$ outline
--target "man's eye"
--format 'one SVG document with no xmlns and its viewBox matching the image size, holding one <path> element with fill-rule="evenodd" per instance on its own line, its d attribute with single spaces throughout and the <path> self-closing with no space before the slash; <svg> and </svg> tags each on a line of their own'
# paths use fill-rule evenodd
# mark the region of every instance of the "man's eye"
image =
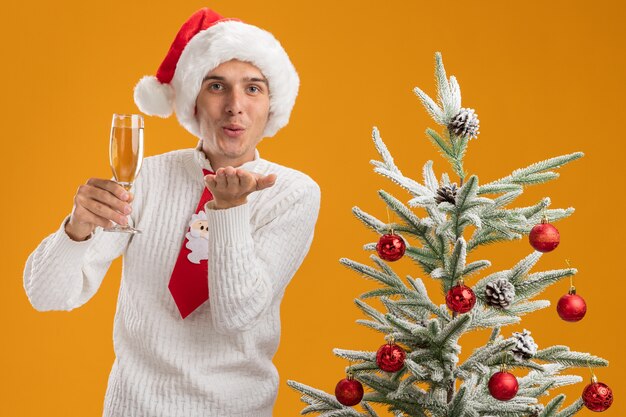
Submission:
<svg viewBox="0 0 626 417">
<path fill-rule="evenodd" d="M 217 91 L 218 90 L 222 88 L 221 84 L 214 83 L 209 85 L 209 89 Z"/>
<path fill-rule="evenodd" d="M 250 86 L 249 88 L 251 92 L 255 93 L 260 91 L 260 89 L 256 86 Z"/>
</svg>

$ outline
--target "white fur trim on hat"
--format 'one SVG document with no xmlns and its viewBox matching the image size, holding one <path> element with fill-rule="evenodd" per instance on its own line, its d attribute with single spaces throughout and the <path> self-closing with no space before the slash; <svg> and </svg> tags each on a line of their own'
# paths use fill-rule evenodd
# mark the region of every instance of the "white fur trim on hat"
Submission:
<svg viewBox="0 0 626 417">
<path fill-rule="evenodd" d="M 165 118 L 169 117 L 173 113 L 174 91 L 170 84 L 161 84 L 155 76 L 144 76 L 137 84 L 134 89 L 134 100 L 140 110 L 144 113 L 153 116 L 157 116 Z"/>
<path fill-rule="evenodd" d="M 288 56 L 277 39 L 270 33 L 255 26 L 237 21 L 222 21 L 199 33 L 191 39 L 181 54 L 171 83 L 175 92 L 174 106 L 177 117 L 182 126 L 195 136 L 200 138 L 200 130 L 195 115 L 195 106 L 202 82 L 206 74 L 224 62 L 234 59 L 249 62 L 258 67 L 268 81 L 270 94 L 270 115 L 262 137 L 270 137 L 287 124 L 298 93 L 299 77 Z"/>
</svg>

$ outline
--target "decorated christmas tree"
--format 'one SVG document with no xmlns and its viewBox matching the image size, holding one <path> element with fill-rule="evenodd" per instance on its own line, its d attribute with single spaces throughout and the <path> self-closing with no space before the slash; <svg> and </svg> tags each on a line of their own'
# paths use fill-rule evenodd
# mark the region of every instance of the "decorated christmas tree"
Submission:
<svg viewBox="0 0 626 417">
<path fill-rule="evenodd" d="M 593 376 L 579 398 L 565 406 L 565 395 L 559 394 L 543 405 L 538 398 L 562 386 L 582 382 L 581 376 L 562 374 L 570 368 L 608 366 L 607 360 L 560 345 L 539 348 L 529 331 L 506 333 L 506 326 L 521 323 L 522 316 L 550 306 L 549 300 L 534 299 L 551 285 L 577 273 L 575 268 L 531 272 L 544 253 L 552 252 L 559 244 L 559 231 L 551 224 L 572 214 L 574 209 L 549 209 L 550 199 L 545 197 L 532 206 L 509 208 L 528 185 L 545 183 L 560 176 L 554 170 L 583 156 L 581 152 L 551 158 L 514 171 L 503 178 L 480 185 L 478 175 L 466 173 L 463 162 L 469 143 L 479 135 L 479 121 L 473 109 L 462 108 L 459 84 L 454 76 L 447 77 L 440 54 L 436 52 L 437 103 L 417 87 L 414 91 L 434 121 L 442 127 L 442 133 L 427 128 L 426 136 L 450 164 L 454 183 L 446 172 L 437 180 L 431 160 L 424 163 L 422 182 L 406 177 L 397 166 L 374 126 L 373 141 L 382 161 L 372 161 L 375 171 L 406 190 L 411 196 L 407 203 L 380 189 L 379 195 L 388 209 L 401 221 L 385 223 L 355 206 L 352 213 L 381 237 L 378 242 L 364 245 L 364 249 L 378 253 L 370 256 L 373 266 L 342 258 L 341 263 L 361 275 L 380 283 L 380 287 L 363 294 L 354 301 L 369 319 L 356 322 L 383 334 L 386 341 L 377 351 L 334 349 L 334 354 L 351 362 L 346 368 L 347 377 L 337 383 L 334 395 L 292 380 L 286 383 L 303 394 L 302 399 L 307 405 L 300 414 L 319 413 L 321 417 L 350 416 L 378 417 L 370 403 L 385 404 L 394 416 L 439 417 L 515 416 L 566 417 L 574 415 L 585 406 L 593 411 L 604 411 L 612 404 L 612 390 Z M 489 260 L 472 259 L 472 252 L 481 246 L 523 238 L 528 234 L 530 254 L 507 270 L 491 272 Z M 425 277 L 439 282 L 441 291 L 434 299 L 446 301 L 438 306 L 429 296 L 421 278 L 408 276 L 403 281 L 390 265 L 404 256 L 411 258 Z M 562 320 L 580 321 L 587 311 L 585 302 L 572 285 L 570 291 L 558 300 L 557 311 Z M 480 329 L 491 329 L 490 336 L 461 363 L 459 340 L 465 333 Z M 387 311 L 381 313 L 363 300 L 377 297 Z"/>
</svg>

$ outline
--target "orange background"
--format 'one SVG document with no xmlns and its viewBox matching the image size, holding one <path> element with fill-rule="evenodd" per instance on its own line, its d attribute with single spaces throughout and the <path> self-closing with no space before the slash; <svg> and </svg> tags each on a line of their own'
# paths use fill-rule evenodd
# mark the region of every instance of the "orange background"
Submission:
<svg viewBox="0 0 626 417">
<path fill-rule="evenodd" d="M 529 188 L 515 206 L 529 205 L 548 195 L 556 208 L 575 207 L 577 213 L 557 224 L 562 236 L 558 250 L 542 257 L 535 271 L 566 267 L 566 257 L 579 271 L 575 283 L 590 307 L 584 320 L 574 325 L 560 320 L 552 307 L 526 317 L 521 325 L 504 329 L 504 334 L 527 327 L 541 348 L 559 343 L 609 359 L 612 365 L 596 374 L 613 388 L 617 400 L 605 416 L 626 414 L 623 343 L 623 223 L 619 218 L 624 202 L 624 125 L 626 9 L 622 1 L 426 2 L 330 2 L 188 1 L 176 7 L 172 2 L 125 1 L 93 2 L 60 0 L 53 2 L 9 2 L 0 17 L 3 43 L 3 129 L 2 176 L 4 185 L 2 263 L 6 269 L 2 279 L 1 416 L 100 416 L 110 367 L 113 363 L 112 324 L 120 276 L 120 259 L 113 264 L 98 293 L 88 304 L 71 312 L 37 312 L 31 307 L 23 290 L 22 275 L 26 258 L 71 210 L 75 189 L 90 177 L 110 178 L 107 145 L 112 112 L 136 112 L 131 90 L 142 75 L 153 74 L 182 22 L 196 9 L 208 5 L 225 16 L 236 17 L 272 31 L 286 48 L 303 81 L 291 123 L 274 138 L 264 140 L 259 147 L 262 157 L 309 173 L 322 187 L 322 207 L 311 252 L 288 288 L 282 306 L 282 339 L 275 360 L 281 380 L 274 416 L 296 416 L 304 406 L 285 380 L 293 379 L 332 393 L 347 363 L 331 354 L 332 347 L 375 351 L 384 341 L 381 335 L 354 323 L 364 316 L 352 300 L 377 285 L 338 264 L 341 256 L 372 264 L 361 245 L 377 240 L 350 212 L 355 205 L 385 220 L 386 210 L 376 191 L 383 188 L 406 202 L 409 194 L 373 172 L 369 160 L 378 157 L 370 138 L 372 126 L 378 126 L 401 171 L 420 181 L 422 164 L 433 158 L 437 175 L 450 168 L 424 137 L 426 127 L 436 127 L 411 90 L 416 85 L 434 96 L 433 54 L 441 50 L 448 73 L 458 76 L 465 106 L 475 108 L 481 122 L 479 139 L 470 142 L 465 168 L 486 183 L 539 160 L 580 150 L 587 156 L 559 170 L 561 179 Z M 196 141 L 174 119 L 145 118 L 146 156 L 195 145 Z M 490 272 L 509 267 L 532 251 L 525 240 L 486 247 L 470 255 L 470 260 L 489 259 L 493 265 Z M 462 338 L 463 357 L 488 337 L 484 332 Z M 400 274 L 425 277 L 406 257 L 393 265 Z M 564 280 L 543 294 L 555 304 L 569 286 Z M 580 394 L 584 384 L 550 393 L 566 392 L 568 404 Z M 437 285 L 428 280 L 434 302 L 444 303 Z M 588 380 L 589 370 L 574 370 Z"/>
</svg>

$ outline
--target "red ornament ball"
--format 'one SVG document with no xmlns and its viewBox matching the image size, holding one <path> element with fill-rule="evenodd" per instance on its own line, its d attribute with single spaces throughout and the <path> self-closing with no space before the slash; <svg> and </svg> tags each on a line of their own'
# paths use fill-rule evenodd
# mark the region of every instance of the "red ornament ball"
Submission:
<svg viewBox="0 0 626 417">
<path fill-rule="evenodd" d="M 387 372 L 395 372 L 403 368 L 406 355 L 406 353 L 403 348 L 395 344 L 385 344 L 378 349 L 376 357 L 377 364 L 380 369 Z"/>
<path fill-rule="evenodd" d="M 390 261 L 395 261 L 401 258 L 405 254 L 406 245 L 403 239 L 399 236 L 394 233 L 382 235 L 377 244 L 376 249 L 380 257 L 385 260 Z"/>
<path fill-rule="evenodd" d="M 529 233 L 529 242 L 534 249 L 541 252 L 549 252 L 555 249 L 560 242 L 560 235 L 557 229 L 549 223 L 542 221 L 542 223 L 534 226 Z"/>
<path fill-rule="evenodd" d="M 563 296 L 559 299 L 557 306 L 557 311 L 562 320 L 570 322 L 576 322 L 581 320 L 585 316 L 587 308 L 585 301 L 582 297 L 576 294 L 574 290 Z"/>
<path fill-rule="evenodd" d="M 495 398 L 501 401 L 508 401 L 516 396 L 519 386 L 516 377 L 510 373 L 503 370 L 492 375 L 488 383 L 488 388 L 491 395 Z"/>
<path fill-rule="evenodd" d="M 337 383 L 335 390 L 335 395 L 338 401 L 342 404 L 346 406 L 353 406 L 358 404 L 362 400 L 364 392 L 362 384 L 358 381 L 349 376 L 348 378 L 344 378 Z"/>
<path fill-rule="evenodd" d="M 600 382 L 593 382 L 586 386 L 582 394 L 583 404 L 590 410 L 596 412 L 601 412 L 607 410 L 611 405 L 613 401 L 613 394 L 611 388 L 605 384 Z"/>
<path fill-rule="evenodd" d="M 471 288 L 461 284 L 451 287 L 446 296 L 446 303 L 448 307 L 454 312 L 459 313 L 466 313 L 472 309 L 476 302 L 476 298 L 475 294 Z"/>
</svg>

